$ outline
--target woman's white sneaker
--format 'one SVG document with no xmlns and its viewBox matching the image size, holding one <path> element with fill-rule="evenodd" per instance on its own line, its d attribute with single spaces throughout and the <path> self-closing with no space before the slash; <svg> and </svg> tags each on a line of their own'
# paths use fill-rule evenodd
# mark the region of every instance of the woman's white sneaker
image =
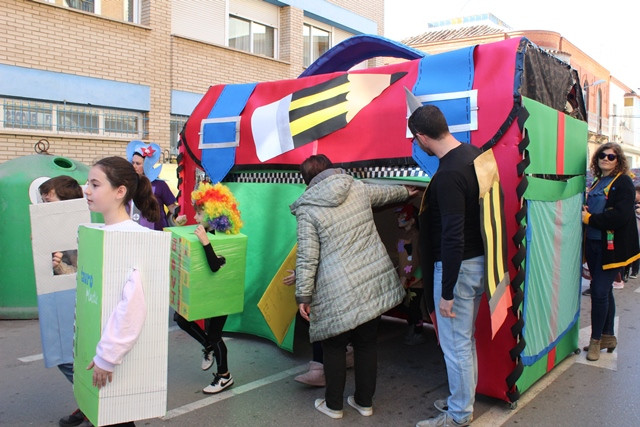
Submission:
<svg viewBox="0 0 640 427">
<path fill-rule="evenodd" d="M 316 399 L 314 405 L 317 410 L 334 419 L 341 419 L 343 416 L 343 411 L 341 410 L 333 410 L 327 407 L 325 399 Z"/>
<path fill-rule="evenodd" d="M 355 409 L 363 416 L 369 416 L 373 415 L 373 408 L 371 407 L 363 407 L 356 403 L 354 396 L 348 396 L 347 401 L 349 405 Z"/>
</svg>

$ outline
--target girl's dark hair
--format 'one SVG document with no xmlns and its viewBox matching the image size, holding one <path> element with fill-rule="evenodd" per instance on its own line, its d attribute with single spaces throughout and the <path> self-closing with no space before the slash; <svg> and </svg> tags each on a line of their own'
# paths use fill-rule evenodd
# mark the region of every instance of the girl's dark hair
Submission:
<svg viewBox="0 0 640 427">
<path fill-rule="evenodd" d="M 83 190 L 76 180 L 70 176 L 64 175 L 54 177 L 42 183 L 39 187 L 40 194 L 44 196 L 54 190 L 57 196 L 61 201 L 74 199 L 83 198 Z"/>
<path fill-rule="evenodd" d="M 599 146 L 591 158 L 590 167 L 591 171 L 594 176 L 599 178 L 603 175 L 598 163 L 600 153 L 601 153 L 608 149 L 613 150 L 617 158 L 616 168 L 611 172 L 614 176 L 619 173 L 624 174 L 628 174 L 630 169 L 627 159 L 620 145 L 612 142 L 608 142 Z"/>
<path fill-rule="evenodd" d="M 308 158 L 301 164 L 300 168 L 300 172 L 303 178 L 304 182 L 308 185 L 314 177 L 324 170 L 332 168 L 333 166 L 332 162 L 323 154 L 319 154 L 317 155 L 313 155 Z"/>
<path fill-rule="evenodd" d="M 144 176 L 139 176 L 135 171 L 131 163 L 120 157 L 114 156 L 101 159 L 93 166 L 99 166 L 105 174 L 112 187 L 116 188 L 120 186 L 125 186 L 126 192 L 124 203 L 126 205 L 132 200 L 137 208 L 141 211 L 142 215 L 150 222 L 157 222 L 160 217 L 160 211 L 158 203 L 153 193 L 151 182 Z"/>
</svg>

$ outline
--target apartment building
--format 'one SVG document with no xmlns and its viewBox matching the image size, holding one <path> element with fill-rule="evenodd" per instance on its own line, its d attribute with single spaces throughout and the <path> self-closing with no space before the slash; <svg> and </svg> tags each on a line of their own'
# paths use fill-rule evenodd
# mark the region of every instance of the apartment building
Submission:
<svg viewBox="0 0 640 427">
<path fill-rule="evenodd" d="M 384 0 L 3 0 L 0 4 L 0 88 L 0 162 L 34 153 L 34 144 L 43 139 L 49 143 L 49 152 L 89 163 L 107 155 L 124 155 L 127 143 L 134 139 L 157 142 L 162 148 L 165 161 L 174 156 L 178 132 L 197 103 L 211 85 L 295 78 L 311 63 L 335 44 L 356 34 L 383 34 Z M 377 59 L 361 66 L 377 65 Z"/>
<path fill-rule="evenodd" d="M 493 42 L 516 37 L 526 37 L 544 50 L 570 65 L 578 71 L 587 110 L 589 135 L 589 153 L 593 152 L 599 144 L 610 141 L 621 143 L 626 154 L 629 158 L 631 166 L 635 168 L 640 166 L 640 96 L 610 73 L 606 66 L 597 62 L 584 51 L 557 32 L 539 30 L 527 31 L 514 31 L 505 23 L 492 14 L 483 14 L 456 18 L 428 24 L 426 32 L 403 40 L 405 44 L 428 53 L 433 54 L 473 45 Z"/>
</svg>

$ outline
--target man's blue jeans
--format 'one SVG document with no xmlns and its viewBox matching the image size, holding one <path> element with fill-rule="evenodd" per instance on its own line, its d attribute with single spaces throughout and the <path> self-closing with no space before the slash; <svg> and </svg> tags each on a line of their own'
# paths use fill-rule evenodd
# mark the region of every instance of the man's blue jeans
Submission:
<svg viewBox="0 0 640 427">
<path fill-rule="evenodd" d="M 475 329 L 475 322 L 484 289 L 484 256 L 463 260 L 454 290 L 453 313 L 457 316 L 453 318 L 445 318 L 441 316 L 438 308 L 441 297 L 442 281 L 442 263 L 437 261 L 434 265 L 434 298 L 439 340 L 444 354 L 448 378 L 450 394 L 448 398 L 448 414 L 457 422 L 469 421 L 473 411 L 478 372 L 476 348 L 474 335 Z"/>
</svg>

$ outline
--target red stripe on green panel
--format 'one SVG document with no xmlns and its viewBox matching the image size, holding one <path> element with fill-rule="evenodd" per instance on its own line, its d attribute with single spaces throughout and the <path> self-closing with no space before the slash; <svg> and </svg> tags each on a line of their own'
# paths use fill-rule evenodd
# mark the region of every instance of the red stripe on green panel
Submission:
<svg viewBox="0 0 640 427">
<path fill-rule="evenodd" d="M 565 114 L 561 112 L 558 112 L 557 129 L 557 159 L 556 172 L 559 176 L 564 174 L 565 140 Z"/>
</svg>

